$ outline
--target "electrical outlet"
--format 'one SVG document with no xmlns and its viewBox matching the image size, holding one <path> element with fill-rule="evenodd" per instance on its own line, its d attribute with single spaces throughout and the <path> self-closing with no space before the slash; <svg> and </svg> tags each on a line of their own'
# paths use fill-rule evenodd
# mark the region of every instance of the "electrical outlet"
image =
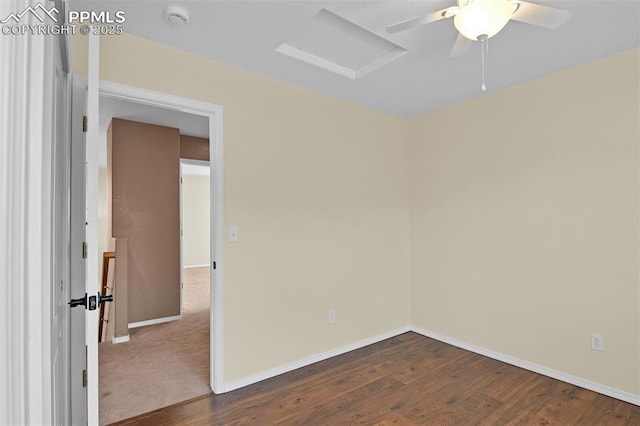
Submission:
<svg viewBox="0 0 640 426">
<path fill-rule="evenodd" d="M 595 333 L 591 333 L 591 346 L 592 350 L 604 351 L 604 345 L 603 336 L 599 334 Z"/>
<path fill-rule="evenodd" d="M 328 313 L 328 319 L 329 323 L 335 323 L 336 321 L 336 313 L 334 310 L 330 310 Z"/>
</svg>

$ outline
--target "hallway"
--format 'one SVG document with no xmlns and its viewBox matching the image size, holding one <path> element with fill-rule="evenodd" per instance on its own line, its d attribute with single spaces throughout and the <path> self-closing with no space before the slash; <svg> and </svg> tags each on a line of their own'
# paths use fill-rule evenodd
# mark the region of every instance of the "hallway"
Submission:
<svg viewBox="0 0 640 426">
<path fill-rule="evenodd" d="M 138 328 L 130 329 L 131 342 L 115 344 L 109 342 L 101 343 L 99 348 L 100 366 L 100 424 L 107 424 L 210 393 L 209 380 L 209 343 L 210 339 L 209 304 L 210 300 L 209 267 L 184 269 L 183 320 Z"/>
</svg>

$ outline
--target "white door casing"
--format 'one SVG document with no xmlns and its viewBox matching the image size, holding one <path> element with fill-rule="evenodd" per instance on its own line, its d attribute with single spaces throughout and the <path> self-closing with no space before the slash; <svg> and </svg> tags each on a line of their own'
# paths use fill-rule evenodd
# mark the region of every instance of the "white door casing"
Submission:
<svg viewBox="0 0 640 426">
<path fill-rule="evenodd" d="M 60 37 L 48 39 L 53 57 L 52 62 L 53 87 L 51 93 L 53 106 L 50 125 L 52 140 L 53 177 L 52 181 L 53 233 L 52 253 L 53 259 L 53 277 L 51 290 L 51 331 L 52 383 L 52 425 L 68 425 L 70 404 L 69 349 L 69 331 L 70 311 L 67 303 L 70 296 L 70 148 L 69 129 L 70 125 L 69 96 L 69 73 L 65 68 L 63 51 L 64 46 Z"/>
<path fill-rule="evenodd" d="M 210 250 L 211 278 L 210 353 L 210 385 L 215 394 L 225 393 L 224 370 L 224 350 L 223 346 L 224 318 L 223 248 L 224 243 L 223 218 L 223 108 L 217 105 L 106 81 L 99 81 L 99 96 L 123 100 L 204 116 L 209 119 L 210 158 L 209 163 L 211 168 L 210 179 L 211 227 Z M 98 166 L 97 161 L 93 167 L 95 174 L 95 199 L 93 203 L 87 200 L 87 208 L 92 207 L 97 211 L 97 180 Z M 87 269 L 94 260 L 90 252 L 87 261 Z M 88 353 L 88 373 L 91 367 Z M 83 77 L 74 76 L 78 81 L 82 81 Z M 88 142 L 87 149 L 93 149 L 92 145 Z M 87 188 L 87 196 L 92 192 Z M 97 351 L 95 361 L 97 371 Z M 89 130 L 93 127 L 89 121 Z M 86 177 L 89 186 L 90 177 Z M 92 238 L 87 234 L 87 240 Z M 215 262 L 217 268 L 212 268 Z"/>
</svg>

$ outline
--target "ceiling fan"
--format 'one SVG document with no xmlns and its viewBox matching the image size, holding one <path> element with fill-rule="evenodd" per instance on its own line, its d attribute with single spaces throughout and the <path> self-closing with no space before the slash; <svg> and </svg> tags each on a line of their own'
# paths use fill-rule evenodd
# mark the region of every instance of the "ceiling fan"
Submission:
<svg viewBox="0 0 640 426">
<path fill-rule="evenodd" d="M 448 18 L 454 18 L 454 25 L 459 32 L 458 37 L 449 56 L 454 57 L 462 55 L 468 51 L 473 41 L 477 40 L 483 43 L 503 29 L 509 20 L 513 20 L 550 29 L 558 28 L 569 19 L 572 12 L 538 4 L 516 0 L 457 0 L 457 5 L 446 8 L 432 13 L 395 24 L 386 27 L 386 31 L 391 34 L 411 29 L 426 24 Z"/>
</svg>

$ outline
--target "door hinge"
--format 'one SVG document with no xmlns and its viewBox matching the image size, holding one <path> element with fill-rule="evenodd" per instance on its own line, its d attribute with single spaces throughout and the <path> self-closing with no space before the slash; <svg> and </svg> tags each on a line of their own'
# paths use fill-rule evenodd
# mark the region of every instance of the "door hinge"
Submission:
<svg viewBox="0 0 640 426">
<path fill-rule="evenodd" d="M 82 387 L 87 387 L 87 373 L 86 369 L 82 371 Z"/>
<path fill-rule="evenodd" d="M 180 182 L 182 185 L 183 181 L 183 179 L 181 176 L 180 178 Z"/>
<path fill-rule="evenodd" d="M 85 259 L 87 258 L 88 254 L 88 246 L 86 242 L 83 242 L 82 245 L 82 258 Z"/>
<path fill-rule="evenodd" d="M 87 132 L 88 128 L 88 119 L 86 115 L 84 116 L 83 117 L 83 132 Z"/>
<path fill-rule="evenodd" d="M 212 266 L 215 271 L 216 268 L 216 263 L 214 260 Z"/>
</svg>

